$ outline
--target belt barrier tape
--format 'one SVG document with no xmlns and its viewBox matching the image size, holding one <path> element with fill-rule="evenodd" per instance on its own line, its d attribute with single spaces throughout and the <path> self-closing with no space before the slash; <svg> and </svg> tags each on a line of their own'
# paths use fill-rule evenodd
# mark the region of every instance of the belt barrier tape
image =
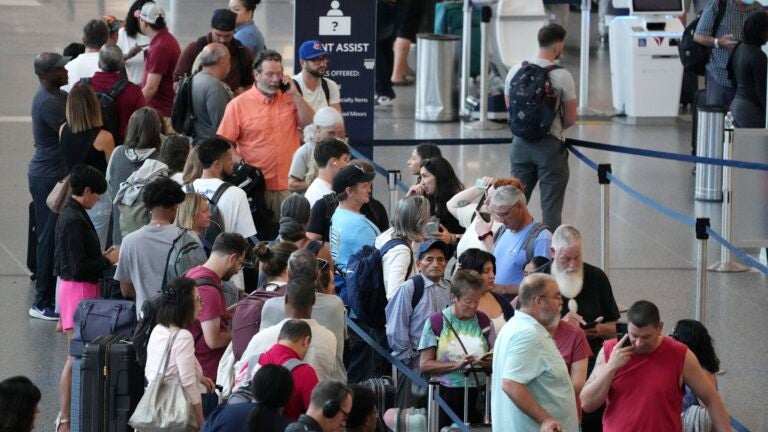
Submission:
<svg viewBox="0 0 768 432">
<path fill-rule="evenodd" d="M 385 349 L 374 340 L 361 328 L 348 317 L 346 317 L 347 325 L 372 348 L 380 355 L 396 367 L 401 373 L 405 374 L 408 378 L 419 386 L 427 387 L 430 385 L 422 377 L 411 369 L 400 360 L 394 357 Z M 435 391 L 434 396 L 437 403 L 462 432 L 470 432 L 468 427 L 448 405 L 439 394 Z"/>
</svg>

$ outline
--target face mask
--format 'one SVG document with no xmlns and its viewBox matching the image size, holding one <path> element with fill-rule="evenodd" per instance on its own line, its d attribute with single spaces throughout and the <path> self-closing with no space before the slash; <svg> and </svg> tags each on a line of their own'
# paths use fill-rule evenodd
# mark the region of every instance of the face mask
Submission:
<svg viewBox="0 0 768 432">
<path fill-rule="evenodd" d="M 750 5 L 754 3 L 754 0 L 741 0 L 741 3 L 745 5 Z"/>
</svg>

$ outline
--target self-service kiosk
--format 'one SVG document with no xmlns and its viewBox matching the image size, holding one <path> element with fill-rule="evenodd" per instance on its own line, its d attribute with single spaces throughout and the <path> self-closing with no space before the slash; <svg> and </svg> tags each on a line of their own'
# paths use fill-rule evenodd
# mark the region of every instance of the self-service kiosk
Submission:
<svg viewBox="0 0 768 432">
<path fill-rule="evenodd" d="M 613 108 L 631 117 L 672 117 L 678 115 L 683 71 L 678 52 L 678 47 L 684 28 L 678 17 L 684 14 L 683 0 L 630 0 L 630 16 L 613 18 L 609 26 L 610 57 L 613 103 Z"/>
</svg>

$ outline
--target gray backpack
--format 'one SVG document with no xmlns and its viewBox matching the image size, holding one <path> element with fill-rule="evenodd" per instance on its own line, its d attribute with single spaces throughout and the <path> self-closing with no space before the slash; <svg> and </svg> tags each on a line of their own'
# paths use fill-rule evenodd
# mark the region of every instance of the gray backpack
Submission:
<svg viewBox="0 0 768 432">
<path fill-rule="evenodd" d="M 148 224 L 150 220 L 150 213 L 148 208 L 144 205 L 141 195 L 144 186 L 159 177 L 168 177 L 168 166 L 164 163 L 154 159 L 146 159 L 138 170 L 132 173 L 125 182 L 121 183 L 119 189 L 114 198 L 113 203 L 118 206 L 120 214 L 119 223 L 122 236 L 124 238 L 129 234 Z"/>
</svg>

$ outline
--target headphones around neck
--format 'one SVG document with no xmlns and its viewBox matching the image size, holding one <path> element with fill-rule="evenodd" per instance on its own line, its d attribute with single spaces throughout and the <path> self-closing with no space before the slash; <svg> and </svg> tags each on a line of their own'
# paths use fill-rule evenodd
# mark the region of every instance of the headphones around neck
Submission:
<svg viewBox="0 0 768 432">
<path fill-rule="evenodd" d="M 322 409 L 323 416 L 326 418 L 332 418 L 336 416 L 341 410 L 341 404 L 348 394 L 348 391 L 345 385 L 339 383 L 339 389 L 337 395 L 334 399 L 330 399 L 325 402 Z"/>
</svg>

